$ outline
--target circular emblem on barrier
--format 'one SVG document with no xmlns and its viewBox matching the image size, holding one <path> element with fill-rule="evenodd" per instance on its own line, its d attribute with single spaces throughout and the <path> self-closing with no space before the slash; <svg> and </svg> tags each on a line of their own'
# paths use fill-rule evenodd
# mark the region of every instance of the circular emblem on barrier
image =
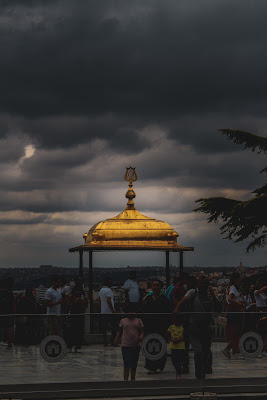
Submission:
<svg viewBox="0 0 267 400">
<path fill-rule="evenodd" d="M 147 359 L 151 361 L 153 361 L 160 360 L 166 353 L 166 347 L 167 347 L 165 339 L 159 334 L 150 334 L 146 336 L 145 336 L 144 340 L 143 340 L 141 348 L 142 352 L 146 358 Z"/>
<path fill-rule="evenodd" d="M 43 358 L 47 361 L 50 362 L 57 362 L 59 361 L 66 355 L 67 351 L 67 347 L 65 342 L 63 338 L 59 336 L 55 335 L 52 335 L 47 337 L 41 342 L 40 347 L 40 353 Z"/>
<path fill-rule="evenodd" d="M 251 358 L 256 357 L 262 352 L 263 348 L 263 341 L 261 337 L 258 333 L 251 331 L 249 331 L 241 336 L 239 344 L 239 348 L 242 355 L 247 358 Z"/>
</svg>

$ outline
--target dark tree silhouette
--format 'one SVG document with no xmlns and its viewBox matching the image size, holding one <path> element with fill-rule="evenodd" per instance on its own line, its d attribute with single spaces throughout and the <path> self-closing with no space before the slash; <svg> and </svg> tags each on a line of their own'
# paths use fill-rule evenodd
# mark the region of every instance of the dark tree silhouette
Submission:
<svg viewBox="0 0 267 400">
<path fill-rule="evenodd" d="M 267 242 L 267 185 L 266 182 L 263 186 L 253 191 L 254 196 L 251 200 L 244 201 L 229 199 L 222 197 L 202 198 L 195 201 L 200 205 L 193 211 L 209 214 L 208 222 L 217 222 L 221 219 L 224 223 L 220 228 L 222 234 L 226 234 L 225 238 L 238 242 L 250 238 L 251 241 L 246 248 L 247 252 L 254 250 L 258 247 L 264 247 Z M 255 135 L 249 132 L 229 129 L 218 129 L 222 134 L 227 136 L 231 140 L 238 144 L 243 144 L 245 148 L 249 148 L 254 152 L 267 154 L 267 138 Z M 267 167 L 260 172 L 267 173 Z"/>
</svg>

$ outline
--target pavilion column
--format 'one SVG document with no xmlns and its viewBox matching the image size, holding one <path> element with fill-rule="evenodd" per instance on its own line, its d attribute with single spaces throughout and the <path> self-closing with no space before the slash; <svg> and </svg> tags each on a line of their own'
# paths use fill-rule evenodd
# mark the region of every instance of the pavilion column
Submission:
<svg viewBox="0 0 267 400">
<path fill-rule="evenodd" d="M 83 251 L 79 251 L 79 277 L 81 277 L 82 279 L 83 275 Z"/>
<path fill-rule="evenodd" d="M 183 272 L 184 262 L 183 255 L 183 251 L 181 251 L 179 252 L 180 256 L 180 271 L 178 272 L 182 273 Z"/>
<path fill-rule="evenodd" d="M 94 332 L 93 331 L 93 315 L 92 317 L 93 309 L 93 250 L 89 250 L 89 268 L 88 277 L 89 303 L 90 322 L 90 333 Z"/>
<path fill-rule="evenodd" d="M 170 286 L 170 274 L 169 259 L 169 252 L 167 249 L 166 254 L 166 288 Z"/>
</svg>

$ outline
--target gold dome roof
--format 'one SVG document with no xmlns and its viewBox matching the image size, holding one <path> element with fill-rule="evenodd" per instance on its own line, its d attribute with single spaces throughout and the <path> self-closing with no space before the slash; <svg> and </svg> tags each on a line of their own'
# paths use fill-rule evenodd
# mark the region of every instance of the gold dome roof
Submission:
<svg viewBox="0 0 267 400">
<path fill-rule="evenodd" d="M 128 200 L 126 209 L 120 214 L 112 218 L 99 222 L 92 226 L 88 233 L 84 235 L 85 243 L 81 246 L 69 250 L 72 251 L 104 250 L 160 250 L 183 251 L 193 251 L 194 247 L 185 247 L 177 243 L 178 234 L 168 223 L 145 216 L 136 210 L 133 200 L 136 196 L 132 188 L 132 182 L 137 179 L 135 173 L 127 179 L 128 168 L 124 179 L 129 181 L 129 188 L 125 196 Z"/>
<path fill-rule="evenodd" d="M 168 223 L 147 217 L 138 212 L 134 206 L 131 210 L 127 207 L 122 213 L 117 216 L 95 224 L 89 231 L 85 241 L 85 245 L 112 247 L 145 247 L 160 247 L 176 243 L 178 235 Z"/>
</svg>

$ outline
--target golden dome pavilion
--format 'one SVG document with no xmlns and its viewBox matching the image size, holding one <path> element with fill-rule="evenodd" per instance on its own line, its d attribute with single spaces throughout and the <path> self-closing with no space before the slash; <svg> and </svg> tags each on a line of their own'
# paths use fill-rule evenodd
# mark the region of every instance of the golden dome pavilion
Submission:
<svg viewBox="0 0 267 400">
<path fill-rule="evenodd" d="M 133 182 L 137 180 L 135 169 L 131 167 L 127 169 L 124 179 L 129 182 L 129 188 L 125 195 L 128 200 L 125 210 L 117 216 L 99 222 L 92 226 L 88 233 L 84 235 L 85 241 L 83 245 L 70 249 L 70 252 L 96 250 L 152 250 L 189 251 L 193 251 L 194 247 L 186 247 L 178 244 L 177 240 L 178 234 L 168 223 L 142 215 L 135 207 L 133 200 L 136 196 L 132 187 Z"/>
</svg>

